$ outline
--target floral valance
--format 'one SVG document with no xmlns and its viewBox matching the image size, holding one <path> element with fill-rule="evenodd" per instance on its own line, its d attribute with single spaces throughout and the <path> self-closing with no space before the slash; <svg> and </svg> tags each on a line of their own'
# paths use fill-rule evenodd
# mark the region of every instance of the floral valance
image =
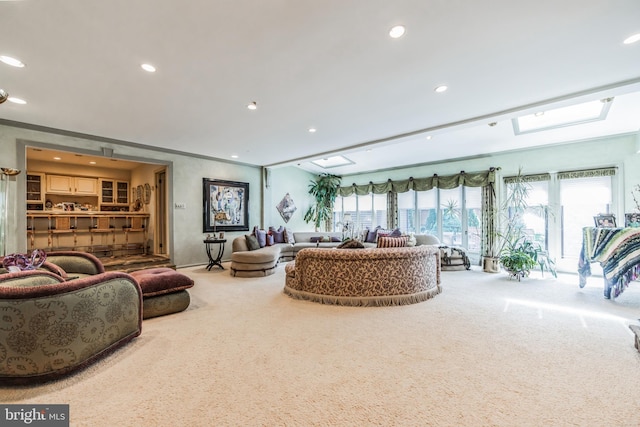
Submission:
<svg viewBox="0 0 640 427">
<path fill-rule="evenodd" d="M 504 177 L 504 184 L 510 184 L 518 182 L 533 182 L 550 181 L 550 173 L 541 173 L 543 174 L 526 175 L 516 176 Z"/>
<path fill-rule="evenodd" d="M 476 187 L 482 187 L 495 182 L 495 178 L 496 168 L 490 168 L 489 170 L 481 172 L 467 173 L 463 171 L 454 175 L 440 176 L 436 174 L 430 177 L 424 178 L 411 178 L 404 180 L 399 180 L 395 181 L 389 180 L 382 183 L 377 183 L 369 182 L 368 184 L 345 186 L 339 188 L 338 195 L 344 197 L 354 195 L 366 195 L 371 193 L 378 194 L 385 194 L 389 192 L 402 193 L 412 190 L 417 191 L 428 191 L 434 188 L 447 189 L 452 189 L 459 186 Z"/>
<path fill-rule="evenodd" d="M 588 178 L 598 177 L 611 176 L 615 176 L 617 167 L 610 167 L 608 168 L 603 168 L 586 170 L 572 171 L 564 171 L 558 173 L 558 179 L 572 179 L 590 177 Z"/>
</svg>

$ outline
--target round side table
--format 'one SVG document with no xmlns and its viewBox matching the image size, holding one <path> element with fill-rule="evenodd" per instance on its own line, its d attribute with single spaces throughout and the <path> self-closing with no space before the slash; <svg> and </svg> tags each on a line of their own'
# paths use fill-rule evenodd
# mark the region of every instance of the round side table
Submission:
<svg viewBox="0 0 640 427">
<path fill-rule="evenodd" d="M 206 246 L 205 247 L 209 262 L 206 268 L 209 272 L 214 265 L 219 267 L 224 270 L 221 261 L 224 251 L 224 246 L 227 240 L 225 239 L 206 239 L 202 242 L 204 242 Z M 212 255 L 212 250 L 211 246 L 218 243 L 218 251 L 215 259 Z"/>
</svg>

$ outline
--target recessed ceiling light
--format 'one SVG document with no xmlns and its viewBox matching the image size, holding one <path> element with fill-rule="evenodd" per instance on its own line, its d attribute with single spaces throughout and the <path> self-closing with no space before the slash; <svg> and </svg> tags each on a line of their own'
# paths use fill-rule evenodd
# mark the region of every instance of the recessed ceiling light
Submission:
<svg viewBox="0 0 640 427">
<path fill-rule="evenodd" d="M 535 117 L 539 117 L 544 115 L 544 111 L 540 111 L 535 113 L 534 114 Z"/>
<path fill-rule="evenodd" d="M 433 136 L 430 135 L 426 136 L 427 141 L 428 140 L 431 140 L 433 138 L 431 137 Z"/>
<path fill-rule="evenodd" d="M 55 156 L 57 157 L 53 157 L 54 160 L 61 160 L 61 157 Z"/>
<path fill-rule="evenodd" d="M 254 101 L 250 103 L 246 107 L 250 110 L 256 110 L 257 108 L 257 102 Z"/>
<path fill-rule="evenodd" d="M 9 97 L 8 100 L 9 101 L 13 103 L 23 105 L 27 103 L 25 100 L 19 98 L 13 97 Z"/>
<path fill-rule="evenodd" d="M 389 36 L 393 38 L 398 38 L 402 37 L 405 33 L 406 31 L 405 27 L 401 25 L 397 25 L 397 26 L 392 27 L 389 32 Z"/>
<path fill-rule="evenodd" d="M 312 127 L 308 129 L 308 132 L 311 133 L 315 133 L 317 130 L 318 129 Z"/>
<path fill-rule="evenodd" d="M 237 159 L 239 156 L 234 154 L 235 155 L 231 155 L 231 158 Z"/>
<path fill-rule="evenodd" d="M 627 38 L 622 42 L 625 44 L 631 44 L 640 41 L 640 33 L 637 33 Z"/>
<path fill-rule="evenodd" d="M 440 93 L 445 92 L 448 88 L 448 86 L 444 85 L 439 85 L 441 86 L 437 86 L 434 90 L 435 92 Z"/>
<path fill-rule="evenodd" d="M 90 161 L 89 164 L 94 165 L 97 163 L 94 161 Z"/>
<path fill-rule="evenodd" d="M 146 71 L 151 73 L 156 72 L 156 68 L 153 65 L 145 63 L 143 64 L 141 64 L 141 68 Z"/>
<path fill-rule="evenodd" d="M 0 61 L 1 61 L 8 65 L 21 68 L 25 66 L 25 64 L 23 63 L 18 59 L 9 56 L 5 56 L 4 55 L 0 56 Z"/>
</svg>

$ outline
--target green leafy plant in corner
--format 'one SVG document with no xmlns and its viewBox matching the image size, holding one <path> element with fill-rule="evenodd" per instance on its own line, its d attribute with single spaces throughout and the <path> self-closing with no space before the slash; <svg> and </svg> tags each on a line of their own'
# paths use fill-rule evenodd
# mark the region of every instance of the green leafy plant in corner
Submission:
<svg viewBox="0 0 640 427">
<path fill-rule="evenodd" d="M 321 227 L 324 227 L 325 231 L 329 231 L 333 213 L 333 207 L 338 194 L 338 190 L 341 182 L 341 177 L 336 175 L 324 173 L 319 175 L 316 180 L 311 180 L 308 193 L 314 197 L 314 203 L 309 207 L 304 216 L 304 221 L 308 223 L 313 223 L 315 227 L 315 231 L 319 231 Z"/>
<path fill-rule="evenodd" d="M 513 277 L 520 279 L 528 276 L 532 269 L 539 267 L 543 275 L 545 271 L 549 271 L 553 276 L 557 277 L 554 261 L 549 257 L 547 252 L 538 243 L 531 240 L 526 232 L 523 217 L 528 208 L 527 200 L 531 186 L 524 180 L 521 168 L 514 181 L 509 185 L 507 199 L 503 211 L 507 217 L 504 232 L 498 233 L 500 241 L 499 261 L 503 268 Z M 544 205 L 533 210 L 541 216 L 549 212 Z"/>
<path fill-rule="evenodd" d="M 523 235 L 513 242 L 508 242 L 502 251 L 500 258 L 500 263 L 510 276 L 518 279 L 519 282 L 522 277 L 527 277 L 532 269 L 539 267 L 544 275 L 545 270 L 549 271 L 554 277 L 558 276 L 555 268 L 555 264 L 537 242 L 533 242 Z"/>
</svg>

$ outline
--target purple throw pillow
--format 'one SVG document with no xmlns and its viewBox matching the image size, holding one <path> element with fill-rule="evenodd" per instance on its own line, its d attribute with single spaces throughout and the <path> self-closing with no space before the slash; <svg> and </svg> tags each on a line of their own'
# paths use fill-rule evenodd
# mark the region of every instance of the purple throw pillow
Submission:
<svg viewBox="0 0 640 427">
<path fill-rule="evenodd" d="M 258 226 L 254 226 L 254 230 L 253 231 L 258 241 L 261 248 L 266 246 L 266 231 L 264 230 L 258 229 Z"/>
<path fill-rule="evenodd" d="M 276 231 L 275 227 L 271 226 L 270 225 L 269 230 L 269 231 L 273 237 L 274 241 L 274 243 L 286 243 L 285 238 L 285 230 L 283 226 L 280 226 Z"/>
</svg>

